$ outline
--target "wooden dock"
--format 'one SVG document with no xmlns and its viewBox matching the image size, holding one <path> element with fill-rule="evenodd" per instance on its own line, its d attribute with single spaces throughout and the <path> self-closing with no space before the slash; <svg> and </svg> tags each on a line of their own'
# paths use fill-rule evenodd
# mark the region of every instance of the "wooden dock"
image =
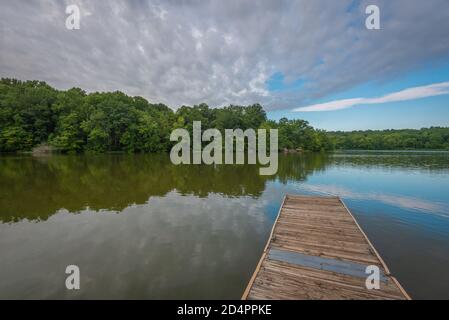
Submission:
<svg viewBox="0 0 449 320">
<path fill-rule="evenodd" d="M 411 299 L 398 282 L 390 273 L 388 268 L 352 215 L 340 198 L 336 197 L 299 196 L 287 195 L 284 199 L 271 232 L 270 237 L 255 271 L 243 295 L 242 299 L 352 299 Z M 380 289 L 367 289 L 365 282 L 367 278 L 366 267 L 373 265 L 380 269 Z"/>
</svg>

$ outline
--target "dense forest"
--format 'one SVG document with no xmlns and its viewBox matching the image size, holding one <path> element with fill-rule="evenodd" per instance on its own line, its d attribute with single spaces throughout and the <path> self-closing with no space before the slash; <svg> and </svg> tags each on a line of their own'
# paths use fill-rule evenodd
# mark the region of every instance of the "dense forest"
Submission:
<svg viewBox="0 0 449 320">
<path fill-rule="evenodd" d="M 175 111 L 164 104 L 152 103 L 141 97 L 131 97 L 121 92 L 96 92 L 88 94 L 80 88 L 73 88 L 65 91 L 55 89 L 44 82 L 36 81 L 23 81 L 3 78 L 0 82 L 0 152 L 30 151 L 36 146 L 49 145 L 57 150 L 70 153 L 91 152 L 99 153 L 114 151 L 137 152 L 168 152 L 173 144 L 169 139 L 172 129 L 185 128 L 191 132 L 193 121 L 201 121 L 203 130 L 210 128 L 226 129 L 273 128 L 279 129 L 279 149 L 299 149 L 313 151 L 326 151 L 336 149 L 390 150 L 395 149 L 442 149 L 449 150 L 449 128 L 434 128 L 414 130 L 357 131 L 351 132 L 327 132 L 315 129 L 303 120 L 290 120 L 283 118 L 278 121 L 268 120 L 263 107 L 258 104 L 243 106 L 232 105 L 222 108 L 211 108 L 205 104 L 190 106 L 182 106 Z"/>
<path fill-rule="evenodd" d="M 73 88 L 66 91 L 56 90 L 44 82 L 34 81 L 21 81 L 13 79 L 2 79 L 0 83 L 0 152 L 26 151 L 43 144 L 49 144 L 59 151 L 72 153 L 120 151 L 133 152 L 164 152 L 169 150 L 173 144 L 169 139 L 171 131 L 176 128 L 185 128 L 191 132 L 193 121 L 201 121 L 203 130 L 210 128 L 224 129 L 275 128 L 279 129 L 279 148 L 298 149 L 316 151 L 331 150 L 332 144 L 325 132 L 313 128 L 306 121 L 282 119 L 278 122 L 268 120 L 264 109 L 258 104 L 247 106 L 230 106 L 222 108 L 211 108 L 207 105 L 183 106 L 175 111 L 163 104 L 154 104 L 141 97 L 131 97 L 121 92 L 88 93 L 78 88 Z"/>
<path fill-rule="evenodd" d="M 370 130 L 364 131 L 340 132 L 328 132 L 328 135 L 332 141 L 336 149 L 351 150 L 351 149 L 368 150 L 430 150 L 449 150 L 449 128 L 435 127 L 430 128 L 425 128 L 418 130 L 413 129 L 391 130 L 386 130 L 374 131 Z"/>
</svg>

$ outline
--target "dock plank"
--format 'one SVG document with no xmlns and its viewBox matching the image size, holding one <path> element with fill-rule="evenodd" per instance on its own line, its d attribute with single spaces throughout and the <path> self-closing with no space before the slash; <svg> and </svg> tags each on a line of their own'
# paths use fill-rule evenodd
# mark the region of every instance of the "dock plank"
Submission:
<svg viewBox="0 0 449 320">
<path fill-rule="evenodd" d="M 287 195 L 282 204 L 262 256 L 251 279 L 243 295 L 242 299 L 279 299 L 286 300 L 295 299 L 299 300 L 304 299 L 383 299 L 402 300 L 410 298 L 400 284 L 390 273 L 388 268 L 367 237 L 341 199 L 337 197 L 324 197 L 297 195 Z M 374 265 L 378 267 L 382 275 L 380 283 L 380 289 L 367 289 L 365 284 L 366 278 L 362 271 L 369 265 Z M 325 261 L 326 266 L 319 261 Z"/>
</svg>

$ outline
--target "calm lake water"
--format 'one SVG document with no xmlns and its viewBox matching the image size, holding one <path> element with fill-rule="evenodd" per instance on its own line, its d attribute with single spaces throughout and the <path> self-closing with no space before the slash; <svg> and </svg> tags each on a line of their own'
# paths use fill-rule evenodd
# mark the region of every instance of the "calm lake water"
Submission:
<svg viewBox="0 0 449 320">
<path fill-rule="evenodd" d="M 342 197 L 394 274 L 413 298 L 449 298 L 449 153 L 354 153 L 329 155 L 317 154 L 280 156 L 278 174 L 271 177 L 259 176 L 257 166 L 207 166 L 203 165 L 173 166 L 167 155 L 120 155 L 35 157 L 29 156 L 0 156 L 0 298 L 38 299 L 45 298 L 123 298 L 127 299 L 182 298 L 239 299 L 258 261 L 285 193 L 302 194 L 335 195 Z M 65 267 L 72 264 L 79 266 L 81 273 L 81 289 L 70 291 L 65 288 Z"/>
</svg>

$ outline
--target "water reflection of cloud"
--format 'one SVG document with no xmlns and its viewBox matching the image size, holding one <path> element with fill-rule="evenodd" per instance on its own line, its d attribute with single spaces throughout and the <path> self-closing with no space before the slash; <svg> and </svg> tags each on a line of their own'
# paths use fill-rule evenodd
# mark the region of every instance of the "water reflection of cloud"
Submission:
<svg viewBox="0 0 449 320">
<path fill-rule="evenodd" d="M 317 184 L 313 185 L 305 184 L 300 186 L 301 189 L 305 191 L 327 195 L 332 195 L 355 200 L 369 200 L 382 202 L 382 203 L 406 209 L 424 212 L 437 213 L 447 215 L 449 216 L 449 209 L 444 204 L 440 203 L 412 197 L 390 194 L 384 194 L 376 192 L 357 192 L 341 186 L 333 185 L 327 185 Z"/>
<path fill-rule="evenodd" d="M 240 297 L 264 246 L 272 223 L 265 213 L 267 201 L 250 197 L 228 198 L 218 194 L 209 194 L 207 198 L 192 195 L 184 196 L 176 192 L 171 192 L 163 197 L 153 196 L 144 204 L 132 205 L 117 213 L 107 210 L 97 212 L 87 209 L 71 215 L 69 210 L 61 210 L 44 221 L 34 222 L 25 219 L 13 224 L 0 224 L 0 298 L 59 299 L 63 298 L 104 299 L 202 299 L 206 298 L 223 299 L 234 299 Z M 75 262 L 80 267 L 84 280 L 82 290 L 72 292 L 65 289 L 65 266 Z"/>
</svg>

